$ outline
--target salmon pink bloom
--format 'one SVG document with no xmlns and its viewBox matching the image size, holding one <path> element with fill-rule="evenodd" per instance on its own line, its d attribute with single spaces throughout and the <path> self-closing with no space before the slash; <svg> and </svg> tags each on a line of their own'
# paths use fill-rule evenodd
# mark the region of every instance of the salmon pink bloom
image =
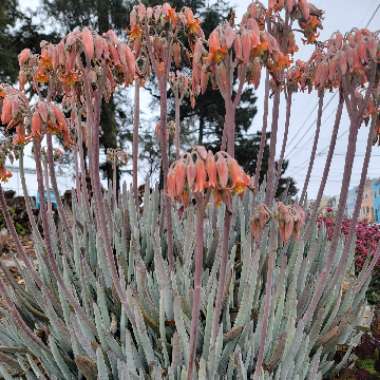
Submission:
<svg viewBox="0 0 380 380">
<path fill-rule="evenodd" d="M 227 160 L 228 170 L 229 168 L 229 174 L 231 179 L 232 185 L 231 184 L 233 191 L 237 194 L 241 194 L 245 191 L 248 186 L 250 182 L 250 178 L 244 172 L 235 159 L 234 159 L 230 157 Z"/>
<path fill-rule="evenodd" d="M 194 163 L 192 159 L 190 159 L 188 164 L 187 167 L 186 174 L 189 187 L 190 188 L 192 188 L 195 181 L 196 175 L 196 168 Z"/>
<path fill-rule="evenodd" d="M 42 137 L 41 136 L 42 130 L 41 132 L 42 127 L 42 123 L 41 118 L 38 112 L 36 111 L 35 111 L 32 116 L 31 125 L 31 131 L 32 137 L 38 138 Z"/>
<path fill-rule="evenodd" d="M 290 210 L 289 207 L 282 203 L 283 202 L 278 202 L 277 208 L 278 214 L 279 230 L 280 238 L 282 242 L 288 242 L 293 232 L 294 226 L 294 220 Z"/>
<path fill-rule="evenodd" d="M 203 192 L 206 188 L 206 180 L 207 176 L 204 162 L 201 158 L 197 158 L 195 165 L 196 171 L 196 175 L 194 187 L 193 191 L 196 192 Z"/>
<path fill-rule="evenodd" d="M 265 226 L 268 222 L 270 219 L 271 215 L 270 211 L 265 204 L 259 204 L 261 205 L 257 206 L 253 215 L 251 222 L 251 232 L 255 240 L 258 241 Z"/>
<path fill-rule="evenodd" d="M 10 96 L 8 96 L 4 98 L 2 106 L 1 119 L 1 123 L 5 125 L 7 125 L 12 119 L 12 103 L 9 97 Z"/>
<path fill-rule="evenodd" d="M 86 56 L 89 61 L 91 61 L 94 55 L 94 41 L 92 33 L 87 27 L 84 27 L 81 34 L 82 40 L 83 45 Z"/>
<path fill-rule="evenodd" d="M 216 161 L 216 166 L 219 182 L 220 187 L 225 189 L 228 183 L 228 168 L 226 159 L 221 155 L 223 154 L 218 154 L 218 157 Z"/>
<path fill-rule="evenodd" d="M 180 159 L 175 166 L 175 175 L 176 189 L 175 193 L 177 197 L 181 196 L 181 195 L 184 191 L 185 187 L 186 173 L 186 168 L 184 162 Z"/>
<path fill-rule="evenodd" d="M 18 56 L 18 62 L 20 67 L 22 66 L 28 61 L 32 54 L 31 55 L 31 50 L 27 48 L 26 48 L 22 50 Z"/>
<path fill-rule="evenodd" d="M 5 168 L 4 164 L 1 164 L 0 167 L 0 182 L 8 182 L 9 178 L 13 177 L 12 176 L 12 173 Z"/>
<path fill-rule="evenodd" d="M 217 184 L 217 177 L 216 164 L 214 156 L 210 150 L 207 155 L 206 162 L 206 169 L 208 177 L 208 186 L 212 188 L 216 188 Z"/>
</svg>

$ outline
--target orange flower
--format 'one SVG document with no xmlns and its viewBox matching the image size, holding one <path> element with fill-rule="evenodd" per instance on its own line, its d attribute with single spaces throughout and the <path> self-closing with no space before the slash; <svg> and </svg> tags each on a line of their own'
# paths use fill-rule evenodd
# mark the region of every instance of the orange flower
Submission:
<svg viewBox="0 0 380 380">
<path fill-rule="evenodd" d="M 35 75 L 35 80 L 40 83 L 47 83 L 49 81 L 49 77 L 48 76 L 42 68 L 38 69 Z"/>
<path fill-rule="evenodd" d="M 278 210 L 279 232 L 281 240 L 282 241 L 286 243 L 290 238 L 293 232 L 294 224 L 294 220 L 290 211 L 289 207 L 288 207 L 284 204 L 282 202 L 278 202 L 277 210 Z"/>
<path fill-rule="evenodd" d="M 217 176 L 216 165 L 214 156 L 210 150 L 207 155 L 206 162 L 206 169 L 208 176 L 208 186 L 214 188 L 217 186 Z"/>
<path fill-rule="evenodd" d="M 175 9 L 172 8 L 168 3 L 164 3 L 162 7 L 163 13 L 165 17 L 166 21 L 167 21 L 172 24 L 173 27 L 175 27 L 177 22 L 177 15 Z"/>
<path fill-rule="evenodd" d="M 251 230 L 252 234 L 256 241 L 258 241 L 265 226 L 268 222 L 270 218 L 270 212 L 266 205 L 265 204 L 261 204 L 256 208 L 251 221 Z"/>
<path fill-rule="evenodd" d="M 235 159 L 229 157 L 227 160 L 230 176 L 232 183 L 232 187 L 233 191 L 237 194 L 242 194 L 246 189 L 250 182 L 249 178 L 244 172 Z"/>
<path fill-rule="evenodd" d="M 194 18 L 193 18 L 189 20 L 188 18 L 187 23 L 187 25 L 189 33 L 197 35 L 201 34 L 201 29 L 200 22 L 198 19 Z"/>
<path fill-rule="evenodd" d="M 176 165 L 175 168 L 175 193 L 177 197 L 181 196 L 181 195 L 184 191 L 185 186 L 186 174 L 186 168 L 184 163 L 183 160 L 179 160 Z"/>
<path fill-rule="evenodd" d="M 13 139 L 13 144 L 16 145 L 24 145 L 26 142 L 25 130 L 23 126 L 19 125 L 17 125 L 16 128 L 16 133 Z"/>
<path fill-rule="evenodd" d="M 46 49 L 42 51 L 40 56 L 39 65 L 43 70 L 51 70 L 53 67 L 52 59 L 49 54 L 47 50 Z"/>
<path fill-rule="evenodd" d="M 221 188 L 225 188 L 227 186 L 228 180 L 228 168 L 226 160 L 220 153 L 216 161 L 216 166 L 219 182 L 219 184 Z"/>
<path fill-rule="evenodd" d="M 194 187 L 193 191 L 196 192 L 202 192 L 205 190 L 206 186 L 206 172 L 205 165 L 203 160 L 199 158 L 197 158 L 195 165 L 196 171 L 196 175 Z"/>
<path fill-rule="evenodd" d="M 187 167 L 186 174 L 189 187 L 190 188 L 192 188 L 196 177 L 196 168 L 194 163 L 192 159 L 190 159 L 188 164 Z"/>
<path fill-rule="evenodd" d="M 41 137 L 41 131 L 42 123 L 41 118 L 38 112 L 36 111 L 32 114 L 31 129 L 32 137 Z"/>
<path fill-rule="evenodd" d="M 26 63 L 30 57 L 31 55 L 31 50 L 27 48 L 26 48 L 22 50 L 18 56 L 18 60 L 19 64 L 20 67 Z"/>
<path fill-rule="evenodd" d="M 86 27 L 84 27 L 81 34 L 82 40 L 83 45 L 86 56 L 89 61 L 91 61 L 94 55 L 94 42 L 92 32 Z"/>
<path fill-rule="evenodd" d="M 134 25 L 131 29 L 129 33 L 129 38 L 133 41 L 142 37 L 142 30 L 138 25 Z"/>
<path fill-rule="evenodd" d="M 2 163 L 0 166 L 0 182 L 6 182 L 12 177 L 12 173 L 6 169 L 4 165 Z"/>
<path fill-rule="evenodd" d="M 78 82 L 79 78 L 78 79 L 78 74 L 72 71 L 69 72 L 61 74 L 59 78 L 61 82 L 65 85 L 70 87 L 74 85 Z"/>
<path fill-rule="evenodd" d="M 214 30 L 210 35 L 209 40 L 209 51 L 208 60 L 210 63 L 214 63 L 218 64 L 223 61 L 228 52 L 227 48 L 225 46 L 221 46 L 219 38 L 219 35 L 218 30 Z"/>
<path fill-rule="evenodd" d="M 12 119 L 12 103 L 9 98 L 10 97 L 5 97 L 3 101 L 1 117 L 1 123 L 5 125 L 7 125 Z"/>
</svg>

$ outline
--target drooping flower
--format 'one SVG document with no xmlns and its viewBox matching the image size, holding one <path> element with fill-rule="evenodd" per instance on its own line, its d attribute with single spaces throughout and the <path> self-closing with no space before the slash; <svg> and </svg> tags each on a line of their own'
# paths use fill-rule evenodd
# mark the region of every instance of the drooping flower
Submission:
<svg viewBox="0 0 380 380">
<path fill-rule="evenodd" d="M 13 177 L 12 176 L 12 173 L 5 168 L 4 164 L 0 164 L 0 182 L 8 182 L 9 178 Z"/>
<path fill-rule="evenodd" d="M 266 205 L 264 204 L 259 204 L 255 209 L 251 222 L 251 231 L 254 238 L 257 242 L 259 240 L 262 232 L 265 226 L 268 222 L 270 219 L 271 215 L 270 211 Z"/>
<path fill-rule="evenodd" d="M 279 232 L 281 241 L 287 243 L 290 238 L 293 232 L 294 225 L 294 221 L 291 213 L 289 207 L 282 203 L 283 202 L 278 202 L 277 207 L 278 216 L 279 228 Z"/>
<path fill-rule="evenodd" d="M 196 146 L 190 153 L 186 153 L 170 166 L 167 178 L 167 193 L 169 197 L 184 204 L 183 199 L 188 203 L 192 193 L 201 193 L 209 192 L 213 194 L 214 201 L 217 206 L 224 202 L 229 209 L 232 207 L 232 195 L 237 194 L 242 194 L 249 186 L 250 179 L 244 172 L 234 159 L 232 158 L 224 151 L 218 152 L 215 155 L 201 146 Z"/>
<path fill-rule="evenodd" d="M 84 27 L 81 33 L 83 46 L 84 48 L 85 53 L 88 60 L 91 61 L 94 55 L 94 41 L 92 33 L 87 27 Z"/>
<path fill-rule="evenodd" d="M 227 158 L 227 163 L 232 184 L 231 184 L 233 192 L 237 194 L 242 194 L 248 186 L 250 182 L 250 178 L 249 177 L 238 164 L 236 160 L 230 157 Z"/>
</svg>

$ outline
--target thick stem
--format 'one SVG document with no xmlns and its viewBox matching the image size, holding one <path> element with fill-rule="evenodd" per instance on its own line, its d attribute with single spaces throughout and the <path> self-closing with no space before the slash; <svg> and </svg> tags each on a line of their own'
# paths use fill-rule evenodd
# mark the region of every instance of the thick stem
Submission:
<svg viewBox="0 0 380 380">
<path fill-rule="evenodd" d="M 359 129 L 363 119 L 363 113 L 373 89 L 375 85 L 376 71 L 376 65 L 371 71 L 367 90 L 363 100 L 359 103 L 359 107 L 354 103 L 354 108 L 348 96 L 353 90 L 348 84 L 344 85 L 342 92 L 348 108 L 352 107 L 350 115 L 350 130 L 347 149 L 341 190 L 338 207 L 335 219 L 335 223 L 333 235 L 325 266 L 320 274 L 313 296 L 307 309 L 303 317 L 304 322 L 310 321 L 327 285 L 326 280 L 332 264 L 338 245 L 341 234 L 341 228 L 347 200 L 352 171 L 356 150 L 356 143 Z"/>
<path fill-rule="evenodd" d="M 287 99 L 286 110 L 286 118 L 285 123 L 284 134 L 282 144 L 279 161 L 278 162 L 277 173 L 276 180 L 274 188 L 275 194 L 276 194 L 281 176 L 282 174 L 282 168 L 284 161 L 285 152 L 287 143 L 290 122 L 292 103 L 292 98 L 293 92 L 290 90 L 288 93 Z"/>
<path fill-rule="evenodd" d="M 278 124 L 279 117 L 280 97 L 280 90 L 276 89 L 274 96 L 272 117 L 271 136 L 269 150 L 268 170 L 267 174 L 267 178 L 266 193 L 265 202 L 270 208 L 274 197 L 275 164 L 275 160 L 277 140 Z"/>
<path fill-rule="evenodd" d="M 58 188 L 57 182 L 54 165 L 52 137 L 50 133 L 47 133 L 47 159 L 52 188 L 56 199 L 59 217 L 63 224 L 65 230 L 69 237 L 71 236 L 71 230 L 70 230 L 66 215 L 61 199 Z"/>
<path fill-rule="evenodd" d="M 332 265 L 334 256 L 335 256 L 340 236 L 341 225 L 342 223 L 348 194 L 348 190 L 351 178 L 356 149 L 356 144 L 359 126 L 357 122 L 351 121 L 350 130 L 347 149 L 341 190 L 337 212 L 335 221 L 336 223 L 325 266 L 320 274 L 310 303 L 303 317 L 304 322 L 306 323 L 310 321 L 325 289 L 327 277 Z"/>
<path fill-rule="evenodd" d="M 313 205 L 313 210 L 305 232 L 305 241 L 309 241 L 312 230 L 314 228 L 316 219 L 318 214 L 319 208 L 327 181 L 335 149 L 338 134 L 343 110 L 344 100 L 341 93 L 340 96 L 337 110 L 334 124 L 329 147 L 321 181 L 317 196 L 315 201 Z"/>
<path fill-rule="evenodd" d="M 300 199 L 300 205 L 304 204 L 306 197 L 307 190 L 309 183 L 312 171 L 317 150 L 322 119 L 323 108 L 324 98 L 324 90 L 320 90 L 319 93 L 318 114 L 317 117 L 316 128 L 313 145 L 312 150 L 310 156 L 308 168 L 307 173 L 304 184 Z"/>
<path fill-rule="evenodd" d="M 133 134 L 132 151 L 133 169 L 132 167 L 133 175 L 133 191 L 134 199 L 137 206 L 138 203 L 138 146 L 139 135 L 138 135 L 140 119 L 140 83 L 138 78 L 135 79 L 134 94 L 134 105 L 133 128 Z"/>
<path fill-rule="evenodd" d="M 181 131 L 180 116 L 180 98 L 178 93 L 178 89 L 174 90 L 175 98 L 175 143 L 176 159 L 178 160 L 180 157 L 180 135 Z"/>
<path fill-rule="evenodd" d="M 171 204 L 170 200 L 166 193 L 167 189 L 167 175 L 169 166 L 168 155 L 168 150 L 167 111 L 167 96 L 166 81 L 164 77 L 159 80 L 160 92 L 160 134 L 161 156 L 161 164 L 163 176 L 163 187 L 164 191 L 163 198 L 163 211 L 166 218 L 168 253 L 169 269 L 173 271 L 174 265 L 173 240 L 173 229 L 172 225 Z"/>
<path fill-rule="evenodd" d="M 269 103 L 269 89 L 270 91 L 269 82 L 269 73 L 267 70 L 266 74 L 265 85 L 264 103 L 263 122 L 261 132 L 260 145 L 256 163 L 255 180 L 254 186 L 258 190 L 260 182 L 260 177 L 262 164 L 266 142 L 266 135 L 268 123 Z"/>
<path fill-rule="evenodd" d="M 202 194 L 197 196 L 196 227 L 195 263 L 194 282 L 192 305 L 192 315 L 190 335 L 190 350 L 187 379 L 191 380 L 193 376 L 193 372 L 199 328 L 199 317 L 201 305 L 201 284 L 203 268 L 204 235 L 204 226 L 205 200 Z"/>
<path fill-rule="evenodd" d="M 41 245 L 42 243 L 42 238 L 40 233 L 33 213 L 30 199 L 27 188 L 24 167 L 24 150 L 22 149 L 20 153 L 19 162 L 20 176 L 21 182 L 24 198 L 25 205 L 29 221 L 31 225 L 34 236 L 38 241 Z"/>
<path fill-rule="evenodd" d="M 256 363 L 253 379 L 260 379 L 261 377 L 262 367 L 264 359 L 264 352 L 267 335 L 267 329 L 268 329 L 271 306 L 272 290 L 272 275 L 273 273 L 276 255 L 276 248 L 275 244 L 276 238 L 276 232 L 274 227 L 272 225 L 271 231 L 271 235 L 270 244 L 271 244 L 267 267 L 267 272 L 265 288 L 264 305 L 261 328 L 260 337 L 259 350 Z"/>
<path fill-rule="evenodd" d="M 47 206 L 49 218 L 51 218 L 52 214 L 52 204 L 50 194 L 50 183 L 49 178 L 48 165 L 47 158 L 45 155 L 43 158 L 43 172 L 45 184 L 47 195 Z M 40 194 L 40 198 L 42 196 L 44 196 L 44 194 Z"/>
<path fill-rule="evenodd" d="M 228 260 L 229 244 L 229 236 L 231 224 L 232 215 L 230 211 L 226 208 L 224 220 L 223 237 L 219 273 L 217 293 L 215 301 L 214 313 L 212 327 L 213 341 L 216 339 L 218 330 L 220 315 L 222 310 L 223 304 L 224 293 L 226 277 L 226 272 Z"/>
<path fill-rule="evenodd" d="M 364 189 L 367 177 L 368 169 L 372 150 L 373 142 L 373 138 L 375 134 L 376 130 L 377 116 L 372 117 L 370 129 L 368 133 L 367 143 L 365 155 L 362 167 L 360 182 L 358 188 L 357 192 L 357 196 L 355 206 L 348 233 L 345 237 L 344 244 L 344 250 L 339 263 L 337 267 L 337 272 L 334 277 L 332 284 L 335 284 L 337 279 L 341 276 L 347 262 L 351 249 L 352 242 L 355 235 L 355 230 L 360 210 L 363 197 Z"/>
</svg>

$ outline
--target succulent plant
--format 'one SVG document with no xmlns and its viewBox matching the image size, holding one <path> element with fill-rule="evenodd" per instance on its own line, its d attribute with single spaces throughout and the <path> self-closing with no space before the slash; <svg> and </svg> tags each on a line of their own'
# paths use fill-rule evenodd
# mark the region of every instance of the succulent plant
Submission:
<svg viewBox="0 0 380 380">
<path fill-rule="evenodd" d="M 298 21 L 306 41 L 314 44 L 321 26 L 321 12 L 305 0 L 270 1 L 268 9 L 255 0 L 249 7 L 238 27 L 232 18 L 213 30 L 206 45 L 199 21 L 187 7 L 178 13 L 167 3 L 152 8 L 139 4 L 132 10 L 129 39 L 132 49 L 111 31 L 100 36 L 87 28 L 70 33 L 56 45 L 43 43 L 40 54 L 33 54 L 27 49 L 20 53 L 20 91 L 0 84 L 1 119 L 8 129 L 16 128 L 15 149 L 19 158 L 21 180 L 36 253 L 36 264 L 26 253 L 15 228 L 0 184 L 0 207 L 7 228 L 17 248 L 16 261 L 25 284 L 16 283 L 6 267 L 0 264 L 0 374 L 6 379 L 17 378 L 36 379 L 231 379 L 318 380 L 343 368 L 370 321 L 365 293 L 380 255 L 380 248 L 365 260 L 358 274 L 355 270 L 353 239 L 373 142 L 378 130 L 379 73 L 377 67 L 379 40 L 377 33 L 355 29 L 344 37 L 337 32 L 327 43 L 318 43 L 309 62 L 290 65 L 296 49 L 291 23 Z M 192 100 L 210 81 L 223 93 L 226 111 L 221 150 L 215 154 L 199 146 L 181 156 L 178 132 L 175 141 L 177 159 L 170 167 L 167 139 L 167 87 L 173 62 L 179 66 L 183 54 L 192 58 Z M 133 165 L 133 190 L 102 189 L 99 174 L 99 128 L 101 101 L 109 99 L 117 84 L 130 84 L 135 81 Z M 292 93 L 307 88 L 319 91 L 318 121 L 308 170 L 300 201 L 275 200 L 279 169 L 283 161 L 291 115 Z M 245 83 L 257 84 L 262 67 L 266 72 L 262 136 L 268 126 L 269 92 L 274 92 L 267 181 L 259 188 L 260 165 L 254 178 L 246 175 L 234 158 L 236 109 Z M 155 74 L 160 92 L 160 137 L 163 180 L 163 189 L 145 189 L 142 205 L 138 202 L 137 171 L 140 85 L 152 70 Z M 338 208 L 332 233 L 317 224 L 318 209 L 330 168 L 344 103 L 350 118 L 349 140 Z M 307 209 L 307 191 L 320 131 L 324 90 L 338 90 L 340 97 L 329 150 L 316 202 L 311 210 Z M 59 135 L 73 151 L 76 179 L 71 208 L 64 208 L 59 197 L 54 165 L 53 135 Z M 353 220 L 345 234 L 341 232 L 359 127 L 370 118 L 368 140 Z M 50 181 L 57 199 L 58 221 L 54 220 L 50 205 L 41 197 L 41 230 L 33 214 L 24 175 L 23 150 L 32 141 L 39 193 L 43 194 Z M 286 96 L 286 127 L 278 166 L 275 161 L 282 91 Z M 38 103 L 30 104 L 22 90 L 28 82 L 39 95 Z M 3 162 L 11 149 L 8 145 L 1 150 L 0 181 L 9 178 Z M 188 38 L 191 52 L 180 49 L 177 33 L 184 33 Z M 338 363 L 333 359 L 338 347 L 345 346 L 347 351 Z M 234 75 L 239 81 L 236 92 L 232 90 Z M 264 147 L 261 143 L 258 160 L 260 164 Z M 141 59 L 146 63 L 142 70 L 136 62 Z M 62 98 L 62 107 L 55 104 L 55 98 Z M 116 169 L 116 152 L 110 152 Z M 216 202 L 208 202 L 212 193 Z M 47 151 L 40 145 L 46 140 Z M 66 120 L 64 109 L 71 115 Z"/>
</svg>

